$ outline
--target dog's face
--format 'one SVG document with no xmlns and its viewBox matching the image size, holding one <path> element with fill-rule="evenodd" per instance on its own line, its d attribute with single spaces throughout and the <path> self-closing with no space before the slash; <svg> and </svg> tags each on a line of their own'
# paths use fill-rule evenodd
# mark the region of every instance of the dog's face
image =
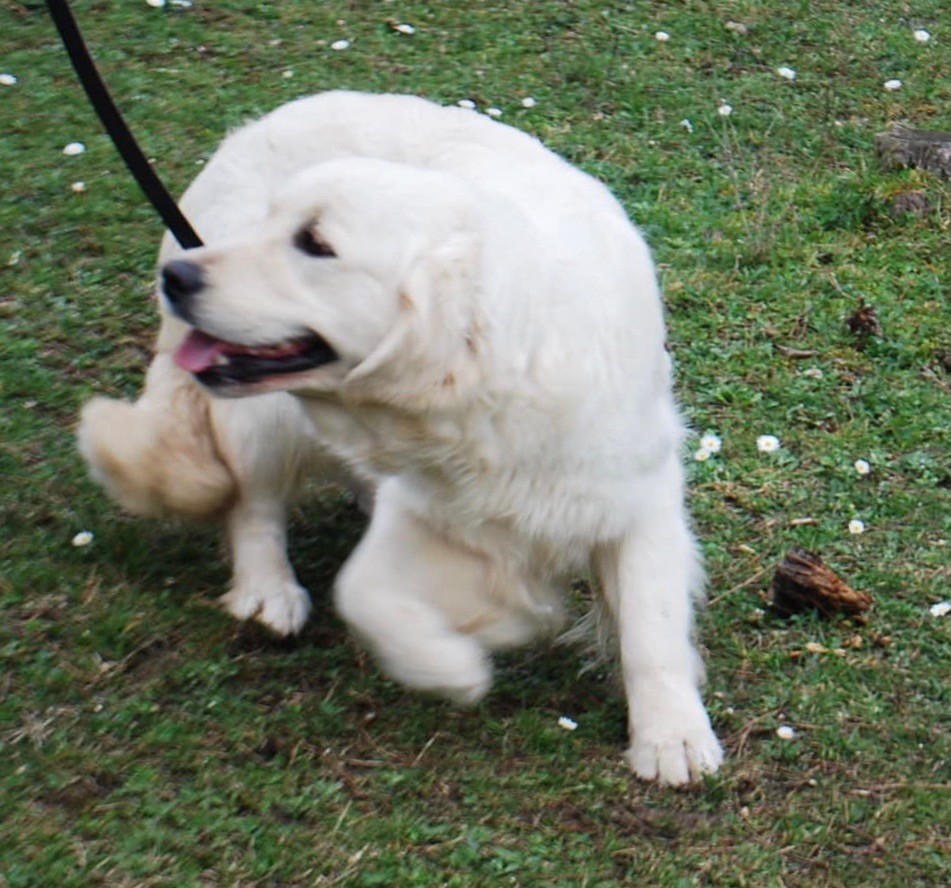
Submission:
<svg viewBox="0 0 951 888">
<path fill-rule="evenodd" d="M 162 291 L 172 311 L 194 328 L 175 352 L 176 363 L 218 394 L 237 395 L 279 390 L 321 393 L 380 374 L 423 373 L 422 385 L 452 372 L 451 365 L 471 343 L 480 261 L 479 219 L 474 198 L 466 187 L 451 177 L 375 160 L 351 159 L 322 164 L 294 179 L 277 199 L 264 222 L 229 242 L 193 250 L 162 268 Z"/>
</svg>

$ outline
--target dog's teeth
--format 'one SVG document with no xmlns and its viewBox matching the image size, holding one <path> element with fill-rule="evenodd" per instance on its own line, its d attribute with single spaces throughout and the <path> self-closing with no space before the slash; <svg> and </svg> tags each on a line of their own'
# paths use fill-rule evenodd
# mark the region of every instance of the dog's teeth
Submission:
<svg viewBox="0 0 951 888">
<path fill-rule="evenodd" d="M 230 361 L 227 355 L 223 354 L 219 354 L 216 359 L 215 366 L 224 366 L 229 365 Z"/>
</svg>

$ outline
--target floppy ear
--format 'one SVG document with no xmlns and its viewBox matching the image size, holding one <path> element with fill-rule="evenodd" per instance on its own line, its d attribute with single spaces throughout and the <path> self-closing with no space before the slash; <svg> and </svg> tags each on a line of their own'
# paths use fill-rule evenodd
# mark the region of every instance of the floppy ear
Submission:
<svg viewBox="0 0 951 888">
<path fill-rule="evenodd" d="M 396 322 L 373 352 L 350 372 L 343 383 L 343 396 L 358 400 L 373 400 L 420 407 L 435 406 L 456 399 L 471 386 L 478 374 L 482 326 L 480 313 L 481 261 L 478 239 L 472 234 L 456 233 L 412 262 L 399 290 L 399 308 Z"/>
</svg>

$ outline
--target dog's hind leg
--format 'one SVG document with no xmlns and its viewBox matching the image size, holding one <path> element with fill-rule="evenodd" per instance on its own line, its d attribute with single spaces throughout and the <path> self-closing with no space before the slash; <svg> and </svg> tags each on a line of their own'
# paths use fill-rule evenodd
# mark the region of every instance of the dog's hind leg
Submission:
<svg viewBox="0 0 951 888">
<path fill-rule="evenodd" d="M 132 513 L 158 517 L 177 517 L 200 520 L 219 517 L 231 506 L 236 492 L 235 478 L 218 451 L 211 427 L 209 397 L 190 376 L 177 369 L 167 355 L 157 355 L 149 368 L 143 393 L 135 403 L 99 397 L 84 405 L 77 434 L 79 447 L 94 479 L 104 487 L 111 497 Z"/>
<path fill-rule="evenodd" d="M 444 696 L 463 704 L 472 704 L 485 695 L 491 683 L 491 664 L 485 645 L 462 625 L 478 606 L 490 577 L 487 559 L 440 536 L 400 501 L 397 480 L 388 480 L 380 486 L 370 527 L 339 575 L 336 584 L 336 602 L 340 615 L 378 658 L 387 674 L 405 685 Z M 458 604 L 450 607 L 450 598 Z"/>
<path fill-rule="evenodd" d="M 704 669 L 692 641 L 692 591 L 700 585 L 702 574 L 694 542 L 683 512 L 681 470 L 672 459 L 670 468 L 657 481 L 649 515 L 623 539 L 597 548 L 594 560 L 599 573 L 606 602 L 616 622 L 624 685 L 627 697 L 631 745 L 626 754 L 628 762 L 638 776 L 668 784 L 682 784 L 717 770 L 723 755 L 700 696 L 699 687 Z"/>
</svg>

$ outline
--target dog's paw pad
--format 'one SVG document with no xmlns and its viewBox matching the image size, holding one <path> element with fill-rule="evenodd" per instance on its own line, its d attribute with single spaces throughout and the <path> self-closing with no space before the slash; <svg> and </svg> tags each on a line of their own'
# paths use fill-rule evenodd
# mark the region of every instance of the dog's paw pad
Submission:
<svg viewBox="0 0 951 888">
<path fill-rule="evenodd" d="M 689 731 L 638 732 L 626 754 L 627 763 L 638 777 L 668 785 L 682 785 L 699 780 L 703 774 L 711 774 L 717 771 L 723 760 L 723 751 L 711 728 L 705 724 Z"/>
<path fill-rule="evenodd" d="M 299 633 L 310 614 L 311 602 L 307 591 L 296 583 L 281 581 L 266 586 L 262 584 L 254 587 L 239 585 L 220 598 L 221 605 L 234 617 L 243 621 L 253 618 L 277 634 L 283 636 Z"/>
</svg>

